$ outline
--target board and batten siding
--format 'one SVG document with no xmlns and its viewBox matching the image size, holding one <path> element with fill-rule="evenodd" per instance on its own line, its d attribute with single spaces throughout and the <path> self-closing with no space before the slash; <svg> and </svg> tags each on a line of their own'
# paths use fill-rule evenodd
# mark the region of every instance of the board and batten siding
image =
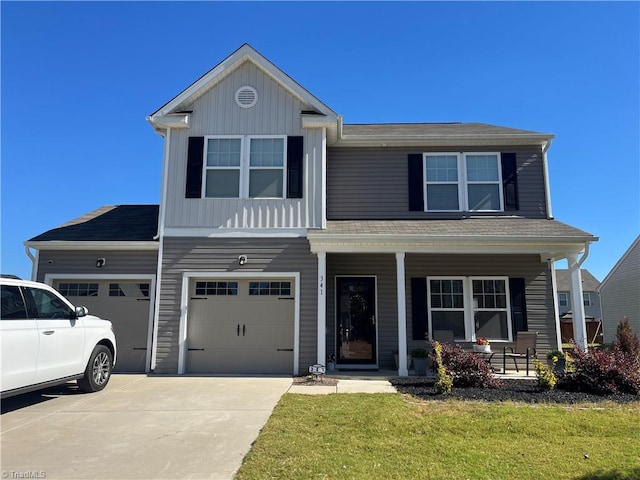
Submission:
<svg viewBox="0 0 640 480">
<path fill-rule="evenodd" d="M 601 285 L 600 292 L 602 307 L 602 317 L 605 343 L 610 343 L 614 341 L 618 324 L 626 317 L 635 333 L 640 337 L 640 241 L 637 239 Z"/>
<path fill-rule="evenodd" d="M 425 346 L 424 342 L 412 339 L 412 323 L 411 278 L 434 276 L 505 276 L 513 278 L 524 278 L 527 312 L 528 330 L 539 332 L 538 343 L 538 350 L 543 352 L 556 347 L 556 329 L 551 280 L 547 262 L 540 262 L 539 256 L 531 255 L 441 255 L 408 253 L 405 259 L 408 351 Z M 336 345 L 336 325 L 335 280 L 336 276 L 376 276 L 377 285 L 378 364 L 380 368 L 395 368 L 392 352 L 398 348 L 397 321 L 396 261 L 394 254 L 343 254 L 329 253 L 327 257 L 327 353 L 335 353 Z"/>
<path fill-rule="evenodd" d="M 491 152 L 516 153 L 519 210 L 504 212 L 504 215 L 516 215 L 532 218 L 546 218 L 546 211 L 544 169 L 540 147 L 476 147 L 467 149 L 430 147 L 426 148 L 415 147 L 397 148 L 360 148 L 330 147 L 327 153 L 327 216 L 329 220 L 364 219 L 417 219 L 450 217 L 458 213 L 433 213 L 409 211 L 408 174 L 408 155 L 430 151 L 439 152 Z M 475 211 L 473 215 L 483 215 Z"/>
<path fill-rule="evenodd" d="M 167 237 L 164 241 L 164 250 L 161 282 L 156 361 L 156 373 L 176 373 L 178 368 L 179 336 L 183 272 L 240 273 L 261 272 L 300 272 L 300 317 L 299 362 L 300 372 L 306 372 L 309 365 L 316 363 L 317 339 L 317 257 L 310 253 L 309 242 L 305 238 L 287 239 L 267 238 L 262 239 L 238 238 L 175 238 Z M 246 255 L 249 261 L 243 266 L 239 266 L 237 258 L 241 255 Z"/>
<path fill-rule="evenodd" d="M 116 278 L 120 275 L 155 275 L 157 270 L 157 251 L 128 251 L 106 250 L 85 251 L 79 250 L 41 250 L 38 259 L 37 281 L 43 282 L 46 274 L 65 274 L 63 275 L 77 274 L 86 277 L 92 273 L 101 277 L 110 276 Z M 96 262 L 97 258 L 105 258 L 107 262 L 105 268 L 96 268 Z"/>
<path fill-rule="evenodd" d="M 302 129 L 301 112 L 309 108 L 252 63 L 248 62 L 222 80 L 184 110 L 190 110 L 190 128 L 171 130 L 170 141 L 167 195 L 166 227 L 218 228 L 319 228 L 322 224 L 322 212 L 321 197 L 323 148 L 325 135 L 322 129 Z M 185 190 L 188 138 L 209 135 L 272 135 L 303 136 L 303 198 L 265 199 L 237 198 L 185 198 Z M 238 88 L 245 85 L 253 86 L 258 92 L 258 103 L 252 108 L 240 108 L 235 102 L 235 93 Z"/>
</svg>

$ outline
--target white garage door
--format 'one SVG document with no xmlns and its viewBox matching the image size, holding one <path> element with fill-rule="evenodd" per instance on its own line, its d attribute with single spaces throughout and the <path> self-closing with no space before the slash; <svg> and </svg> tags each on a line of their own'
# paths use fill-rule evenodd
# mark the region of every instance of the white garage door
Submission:
<svg viewBox="0 0 640 480">
<path fill-rule="evenodd" d="M 193 280 L 191 287 L 187 325 L 187 370 L 192 373 L 271 374 L 291 374 L 293 370 L 295 297 L 294 280 L 270 279 L 249 280 L 241 279 L 217 280 Z"/>
<path fill-rule="evenodd" d="M 150 297 L 151 293 L 149 280 L 120 280 L 116 279 L 84 280 L 56 280 L 53 286 L 75 305 L 88 307 L 90 313 L 109 320 L 113 323 L 117 343 L 118 353 L 116 366 L 114 372 L 144 372 L 146 364 L 149 317 L 151 304 Z"/>
</svg>

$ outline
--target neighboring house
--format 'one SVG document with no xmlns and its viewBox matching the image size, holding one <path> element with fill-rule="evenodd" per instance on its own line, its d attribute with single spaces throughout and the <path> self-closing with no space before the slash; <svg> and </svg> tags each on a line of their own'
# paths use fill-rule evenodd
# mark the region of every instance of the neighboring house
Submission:
<svg viewBox="0 0 640 480">
<path fill-rule="evenodd" d="M 468 344 L 480 336 L 488 337 L 496 350 L 512 343 L 520 330 L 539 331 L 538 347 L 543 352 L 559 345 L 553 290 L 553 262 L 566 257 L 570 269 L 597 237 L 552 219 L 545 157 L 554 135 L 477 123 L 396 124 L 351 125 L 250 46 L 243 46 L 147 118 L 165 141 L 161 200 L 157 216 L 153 206 L 117 206 L 98 211 L 25 242 L 34 261 L 34 277 L 57 286 L 76 303 L 91 303 L 114 323 L 126 370 L 166 373 L 255 373 L 300 374 L 334 354 L 339 369 L 393 369 L 393 352 L 421 346 L 434 330 L 452 330 L 458 342 Z M 577 267 L 571 295 L 583 296 Z M 406 356 L 400 355 L 398 375 L 408 375 Z M 581 307 L 576 318 L 585 318 Z"/>
<path fill-rule="evenodd" d="M 610 343 L 615 339 L 616 329 L 619 323 L 626 317 L 635 333 L 640 337 L 640 236 L 638 236 L 629 248 L 623 255 L 602 282 L 598 289 L 602 304 L 602 314 L 604 330 L 605 342 Z"/>
<path fill-rule="evenodd" d="M 600 282 L 586 269 L 581 270 L 583 292 L 582 297 L 585 317 L 587 325 L 587 337 L 589 343 L 602 343 L 601 303 L 599 295 L 597 292 Z M 569 270 L 565 269 L 556 269 L 557 302 L 561 322 L 562 341 L 567 342 L 573 338 L 573 322 L 571 288 L 571 276 Z"/>
</svg>

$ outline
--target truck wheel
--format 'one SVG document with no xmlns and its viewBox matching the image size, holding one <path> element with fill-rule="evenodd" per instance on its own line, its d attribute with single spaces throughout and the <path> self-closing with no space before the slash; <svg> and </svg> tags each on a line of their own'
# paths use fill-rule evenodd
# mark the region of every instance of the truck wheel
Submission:
<svg viewBox="0 0 640 480">
<path fill-rule="evenodd" d="M 77 381 L 79 387 L 82 391 L 89 392 L 95 392 L 104 389 L 110 378 L 113 365 L 112 355 L 109 349 L 103 345 L 98 345 L 94 348 L 84 373 L 84 377 Z"/>
</svg>

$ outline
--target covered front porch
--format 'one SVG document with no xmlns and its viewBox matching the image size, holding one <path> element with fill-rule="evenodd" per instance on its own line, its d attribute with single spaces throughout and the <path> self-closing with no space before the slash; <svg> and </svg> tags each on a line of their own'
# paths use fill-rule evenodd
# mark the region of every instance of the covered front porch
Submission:
<svg viewBox="0 0 640 480">
<path fill-rule="evenodd" d="M 317 364 L 335 363 L 336 373 L 392 372 L 398 376 L 409 376 L 410 370 L 409 355 L 414 348 L 429 348 L 428 339 L 433 338 L 434 330 L 453 330 L 456 343 L 468 348 L 480 337 L 488 337 L 498 360 L 504 346 L 512 346 L 520 331 L 538 331 L 537 351 L 541 354 L 560 347 L 560 325 L 555 299 L 554 261 L 566 257 L 572 274 L 572 298 L 582 299 L 579 255 L 594 238 L 586 233 L 551 220 L 500 219 L 492 218 L 437 221 L 355 221 L 328 222 L 326 230 L 311 231 L 308 236 L 312 251 L 318 257 L 318 289 Z M 579 339 L 584 336 L 584 310 L 578 301 L 575 330 Z M 540 236 L 541 226 L 554 235 Z M 459 230 L 445 235 L 442 230 L 454 227 Z M 397 369 L 393 357 L 396 352 L 406 352 L 399 355 Z M 512 230 L 513 224 L 520 224 L 521 230 Z"/>
</svg>

